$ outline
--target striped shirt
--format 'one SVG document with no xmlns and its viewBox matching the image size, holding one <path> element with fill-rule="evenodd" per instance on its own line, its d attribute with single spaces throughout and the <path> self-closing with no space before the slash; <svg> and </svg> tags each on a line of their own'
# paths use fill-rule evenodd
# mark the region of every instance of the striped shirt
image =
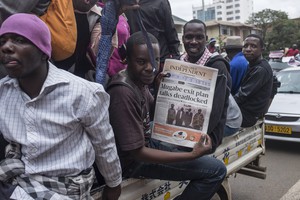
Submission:
<svg viewBox="0 0 300 200">
<path fill-rule="evenodd" d="M 46 176 L 73 176 L 77 175 L 82 171 L 92 166 L 96 158 L 96 163 L 108 186 L 115 187 L 121 183 L 121 169 L 119 160 L 116 149 L 114 135 L 109 120 L 108 108 L 109 104 L 109 96 L 100 84 L 90 82 L 75 76 L 70 73 L 60 69 L 49 63 L 49 68 L 48 75 L 38 96 L 32 99 L 25 93 L 21 89 L 17 80 L 7 77 L 0 80 L 0 131 L 3 135 L 5 139 L 21 144 L 22 160 L 25 165 L 25 174 L 40 174 Z"/>
</svg>

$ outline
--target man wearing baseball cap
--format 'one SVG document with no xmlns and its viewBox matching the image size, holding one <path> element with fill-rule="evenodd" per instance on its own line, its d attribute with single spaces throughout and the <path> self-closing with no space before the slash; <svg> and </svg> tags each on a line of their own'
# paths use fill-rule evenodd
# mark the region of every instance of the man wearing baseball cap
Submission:
<svg viewBox="0 0 300 200">
<path fill-rule="evenodd" d="M 215 38 L 211 38 L 209 41 L 208 45 L 207 46 L 208 49 L 210 53 L 214 53 L 217 52 L 217 49 L 215 45 L 216 45 L 216 39 Z"/>
<path fill-rule="evenodd" d="M 6 69 L 8 76 L 0 80 L 0 132 L 6 140 L 10 143 L 6 149 L 6 159 L 0 163 L 0 199 L 91 199 L 89 192 L 95 177 L 92 166 L 95 161 L 101 173 L 104 177 L 106 184 L 103 194 L 103 199 L 116 200 L 120 196 L 121 170 L 112 129 L 109 123 L 108 113 L 109 97 L 101 85 L 87 81 L 58 68 L 49 62 L 51 55 L 51 36 L 46 24 L 34 15 L 21 13 L 12 15 L 4 21 L 0 29 L 0 62 Z"/>
</svg>

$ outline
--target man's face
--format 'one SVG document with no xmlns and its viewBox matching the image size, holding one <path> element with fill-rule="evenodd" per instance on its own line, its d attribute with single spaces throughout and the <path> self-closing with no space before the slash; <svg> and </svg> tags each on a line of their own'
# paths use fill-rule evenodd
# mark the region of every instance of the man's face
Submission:
<svg viewBox="0 0 300 200">
<path fill-rule="evenodd" d="M 206 40 L 206 35 L 205 30 L 203 24 L 195 23 L 188 23 L 185 28 L 183 37 L 182 38 L 184 46 L 185 49 L 189 57 L 190 61 L 191 62 L 195 62 L 200 59 L 201 55 L 202 55 L 205 48 Z"/>
<path fill-rule="evenodd" d="M 257 60 L 257 59 L 261 57 L 263 49 L 262 48 L 260 44 L 260 42 L 258 38 L 253 37 L 249 37 L 245 39 L 244 43 L 243 48 L 242 50 L 245 57 L 249 62 L 253 62 Z"/>
<path fill-rule="evenodd" d="M 143 45 L 134 45 L 133 50 L 134 51 L 130 53 L 130 57 L 128 61 L 128 73 L 129 73 L 131 77 L 138 86 L 148 85 L 152 83 L 156 74 L 153 72 L 153 68 L 150 61 L 150 58 L 147 45 L 145 44 L 141 44 Z M 160 58 L 159 45 L 157 44 L 152 44 L 154 52 L 154 56 L 157 66 L 159 66 Z"/>
<path fill-rule="evenodd" d="M 25 78 L 32 75 L 40 67 L 42 60 L 43 53 L 29 40 L 19 35 L 15 34 L 4 34 L 0 39 L 0 62 L 5 68 L 9 76 L 13 78 Z"/>
</svg>

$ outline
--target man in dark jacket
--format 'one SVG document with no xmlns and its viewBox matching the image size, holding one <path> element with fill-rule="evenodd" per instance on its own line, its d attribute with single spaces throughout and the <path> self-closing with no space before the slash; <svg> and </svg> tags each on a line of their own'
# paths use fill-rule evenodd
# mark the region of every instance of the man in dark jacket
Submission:
<svg viewBox="0 0 300 200">
<path fill-rule="evenodd" d="M 186 53 L 181 56 L 180 60 L 200 65 L 202 65 L 218 69 L 218 75 L 215 90 L 212 109 L 209 121 L 209 124 L 207 134 L 211 137 L 212 141 L 212 152 L 222 143 L 223 134 L 226 118 L 228 103 L 228 99 L 230 91 L 231 85 L 231 80 L 229 72 L 229 64 L 222 56 L 213 54 L 209 52 L 205 45 L 207 40 L 206 29 L 206 25 L 201 20 L 193 19 L 185 24 L 183 30 L 183 35 L 182 39 Z"/>
<path fill-rule="evenodd" d="M 178 48 L 180 44 L 178 37 L 177 32 L 175 28 L 170 5 L 168 0 L 140 0 L 138 4 L 140 7 L 139 12 L 140 12 L 143 24 L 148 32 L 155 36 L 158 39 L 160 48 L 160 61 L 162 65 L 166 58 L 174 58 L 179 57 L 180 54 Z M 131 34 L 140 31 L 138 20 L 135 14 L 138 11 L 132 10 L 128 10 L 126 14 L 130 26 Z"/>
<path fill-rule="evenodd" d="M 271 96 L 272 91 L 273 79 L 273 75 L 272 70 L 268 62 L 262 57 L 262 53 L 264 49 L 264 44 L 262 39 L 259 35 L 253 34 L 249 34 L 244 41 L 243 52 L 245 57 L 249 63 L 248 69 L 241 83 L 240 89 L 234 98 L 239 106 L 242 113 L 243 118 L 242 127 L 249 127 L 254 125 L 260 117 L 261 118 L 267 112 Z"/>
</svg>

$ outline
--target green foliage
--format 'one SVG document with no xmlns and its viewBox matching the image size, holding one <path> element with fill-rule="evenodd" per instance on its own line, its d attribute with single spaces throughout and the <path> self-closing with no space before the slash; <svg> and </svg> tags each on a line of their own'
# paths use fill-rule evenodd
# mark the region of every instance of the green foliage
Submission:
<svg viewBox="0 0 300 200">
<path fill-rule="evenodd" d="M 265 40 L 267 43 L 267 49 L 272 50 L 276 50 L 287 47 L 290 47 L 291 45 L 296 43 L 299 47 L 300 41 L 300 24 L 292 20 L 284 20 L 278 23 L 277 23 L 272 27 L 272 31 L 267 32 L 266 38 Z"/>
<path fill-rule="evenodd" d="M 265 9 L 261 11 L 253 14 L 247 22 L 247 23 L 254 24 L 257 28 L 261 29 L 261 34 L 266 45 L 266 51 L 273 50 L 277 50 L 281 48 L 288 47 L 295 43 L 300 44 L 300 25 L 298 22 L 288 19 L 288 14 L 285 12 L 268 9 Z"/>
</svg>

